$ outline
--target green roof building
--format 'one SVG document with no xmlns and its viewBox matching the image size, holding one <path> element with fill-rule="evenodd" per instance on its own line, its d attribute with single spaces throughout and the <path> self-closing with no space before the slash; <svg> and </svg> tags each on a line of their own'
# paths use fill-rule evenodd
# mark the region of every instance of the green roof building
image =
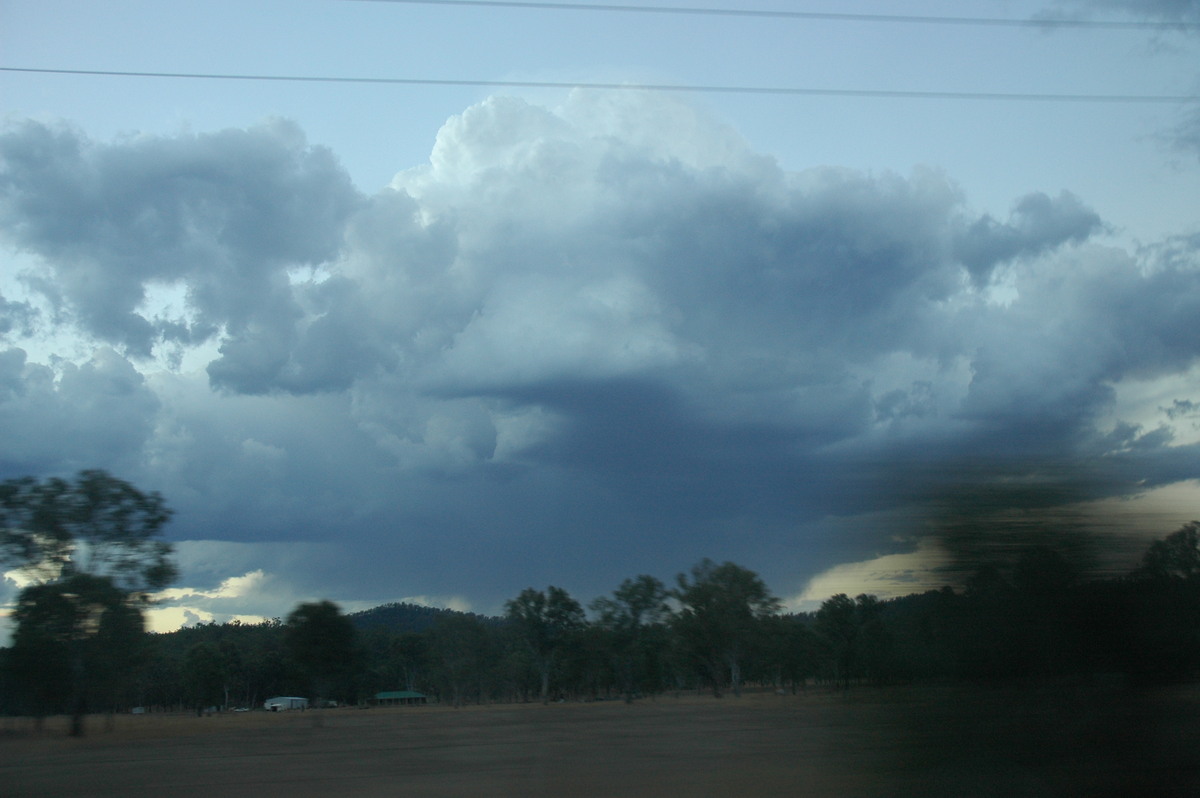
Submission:
<svg viewBox="0 0 1200 798">
<path fill-rule="evenodd" d="M 376 693 L 374 697 L 367 702 L 373 706 L 386 706 L 415 705 L 427 703 L 427 696 L 421 693 L 413 691 L 386 691 Z"/>
</svg>

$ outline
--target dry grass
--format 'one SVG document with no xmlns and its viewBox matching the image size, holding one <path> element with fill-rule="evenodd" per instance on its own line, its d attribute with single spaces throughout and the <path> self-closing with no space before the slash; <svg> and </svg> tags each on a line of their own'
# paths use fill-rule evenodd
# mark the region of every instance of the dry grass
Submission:
<svg viewBox="0 0 1200 798">
<path fill-rule="evenodd" d="M 201 718 L 190 715 L 118 716 L 109 732 L 102 717 L 90 718 L 87 739 L 67 739 L 64 719 L 49 719 L 41 735 L 24 719 L 6 719 L 0 727 L 0 793 L 9 796 L 308 796 L 745 796 L 940 796 L 1199 795 L 1200 787 L 1195 745 L 1200 739 L 1200 695 L 1193 690 L 1131 695 L 1092 691 L 1019 691 L 912 688 L 784 696 L 751 693 L 742 698 L 670 697 L 627 705 L 618 702 L 449 708 L 437 706 L 280 713 L 233 713 Z"/>
</svg>

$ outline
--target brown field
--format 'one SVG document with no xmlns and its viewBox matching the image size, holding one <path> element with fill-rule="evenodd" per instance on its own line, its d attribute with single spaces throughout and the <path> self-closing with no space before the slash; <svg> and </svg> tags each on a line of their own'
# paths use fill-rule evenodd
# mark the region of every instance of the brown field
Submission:
<svg viewBox="0 0 1200 798">
<path fill-rule="evenodd" d="M 839 796 L 1105 796 L 1200 795 L 1200 690 L 1177 688 L 1137 694 L 1080 688 L 1030 691 L 947 688 L 861 689 L 844 694 L 812 691 L 798 696 L 761 693 L 718 699 L 698 696 L 660 697 L 627 705 L 617 702 L 504 705 L 455 709 L 440 706 L 282 713 L 232 713 L 200 718 L 190 715 L 117 716 L 108 732 L 104 718 L 90 717 L 86 739 L 67 739 L 64 718 L 50 718 L 39 734 L 27 719 L 0 719 L 0 796 L 341 796 Z"/>
</svg>

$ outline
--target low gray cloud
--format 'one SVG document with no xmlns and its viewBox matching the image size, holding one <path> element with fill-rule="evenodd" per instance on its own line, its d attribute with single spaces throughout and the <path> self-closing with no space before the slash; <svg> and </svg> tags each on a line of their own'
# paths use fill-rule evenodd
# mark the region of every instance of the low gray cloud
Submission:
<svg viewBox="0 0 1200 798">
<path fill-rule="evenodd" d="M 287 560 L 289 595 L 329 594 L 349 601 L 421 594 L 471 596 L 487 609 L 529 584 L 564 583 L 588 596 L 644 571 L 667 576 L 704 556 L 743 561 L 789 592 L 821 569 L 911 545 L 922 505 L 946 507 L 948 494 L 1095 499 L 1200 476 L 1195 448 L 1166 427 L 1177 419 L 1121 398 L 1128 386 L 1182 379 L 1200 355 L 1193 322 L 1200 312 L 1200 249 L 1187 237 L 1132 253 L 1103 244 L 1104 222 L 1080 197 L 1030 188 L 1005 222 L 969 212 L 964 189 L 936 171 L 871 174 L 829 167 L 790 173 L 693 108 L 651 95 L 578 92 L 555 111 L 513 98 L 491 98 L 445 123 L 428 163 L 403 171 L 375 197 L 356 196 L 332 157 L 286 125 L 168 139 L 91 143 L 75 132 L 21 125 L 4 142 L 3 218 L 9 239 L 42 259 L 29 280 L 64 281 L 60 299 L 81 332 L 110 343 L 170 341 L 185 351 L 214 335 L 218 348 L 203 372 L 141 374 L 116 349 L 102 348 L 90 363 L 32 363 L 17 349 L 0 356 L 0 412 L 16 446 L 5 446 L 5 474 L 60 472 L 78 464 L 106 466 L 164 493 L 179 510 L 173 533 L 218 559 L 221 541 L 247 545 L 232 577 L 259 571 L 270 585 L 281 567 L 251 544 L 299 542 L 319 553 Z M 170 281 L 186 295 L 187 318 L 170 320 L 139 304 L 155 281 Z M 1037 491 L 992 491 L 1051 473 Z M 91 287 L 90 279 L 110 274 L 123 288 Z M 198 556 L 188 567 L 219 583 Z M 150 332 L 125 324 L 133 313 Z"/>
<path fill-rule="evenodd" d="M 1177 151 L 1200 158 L 1200 107 L 1195 105 L 1180 114 L 1180 118 L 1177 124 L 1164 135 L 1166 142 Z"/>
<path fill-rule="evenodd" d="M 60 306 L 70 310 L 87 333 L 139 356 L 147 356 L 158 337 L 173 328 L 145 315 L 141 307 L 150 286 L 185 283 L 194 322 L 173 333 L 174 339 L 203 337 L 222 324 L 236 337 L 256 322 L 290 313 L 286 269 L 325 261 L 337 255 L 345 218 L 359 200 L 347 176 L 327 149 L 310 147 L 292 123 L 272 122 L 253 129 L 171 137 L 135 137 L 107 144 L 92 143 L 78 130 L 25 121 L 0 135 L 0 228 L 12 244 L 43 259 L 49 270 L 29 281 Z"/>
<path fill-rule="evenodd" d="M 0 352 L 0 429 L 4 429 L 4 445 L 0 451 L 0 467 L 6 475 L 60 473 L 106 464 L 127 470 L 141 465 L 143 448 L 150 442 L 161 401 L 132 364 L 107 346 L 96 351 L 90 360 L 80 365 L 65 362 L 56 370 L 42 364 L 30 363 L 24 350 L 13 348 Z"/>
<path fill-rule="evenodd" d="M 6 336 L 10 333 L 15 333 L 26 336 L 32 334 L 34 322 L 38 315 L 36 310 L 29 302 L 15 302 L 6 300 L 3 295 L 0 295 L 0 337 Z"/>
<path fill-rule="evenodd" d="M 1191 400 L 1183 399 L 1175 399 L 1170 407 L 1162 409 L 1170 420 L 1193 417 L 1200 414 L 1200 405 Z"/>
<path fill-rule="evenodd" d="M 976 279 L 985 282 L 995 267 L 1019 257 L 1036 256 L 1067 243 L 1080 243 L 1104 227 L 1098 214 L 1085 206 L 1076 196 L 1064 191 L 1055 199 L 1041 192 L 1028 195 L 1016 203 L 1008 222 L 1000 223 L 986 215 L 970 224 L 959 234 L 955 243 L 956 255 Z"/>
</svg>

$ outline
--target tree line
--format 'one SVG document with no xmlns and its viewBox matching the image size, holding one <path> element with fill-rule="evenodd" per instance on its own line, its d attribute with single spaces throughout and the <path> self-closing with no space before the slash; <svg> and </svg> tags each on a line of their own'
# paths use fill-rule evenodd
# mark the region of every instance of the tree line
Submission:
<svg viewBox="0 0 1200 798">
<path fill-rule="evenodd" d="M 830 597 L 813 613 L 787 613 L 756 573 L 734 563 L 703 560 L 668 583 L 640 574 L 585 606 L 561 587 L 527 588 L 507 602 L 501 618 L 395 604 L 347 616 L 331 601 L 299 604 L 286 618 L 254 623 L 201 624 L 166 634 L 148 634 L 141 621 L 151 594 L 174 578 L 170 547 L 158 537 L 171 515 L 158 494 L 145 494 L 101 471 L 86 471 L 73 480 L 12 480 L 0 484 L 0 550 L 5 564 L 33 580 L 18 596 L 12 645 L 0 652 L 0 711 L 11 714 L 70 713 L 73 733 L 81 733 L 84 713 L 126 711 L 133 706 L 172 711 L 257 707 L 274 695 L 305 695 L 316 704 L 361 704 L 380 691 L 409 690 L 457 707 L 469 703 L 620 699 L 693 691 L 739 695 L 746 685 L 782 691 L 933 680 L 1038 682 L 1100 675 L 1142 682 L 1200 676 L 1200 523 L 1193 522 L 1149 546 L 1137 568 L 1119 578 L 1087 579 L 1052 548 L 1030 548 L 1010 562 L 980 567 L 965 585 L 887 600 L 868 595 Z"/>
</svg>

